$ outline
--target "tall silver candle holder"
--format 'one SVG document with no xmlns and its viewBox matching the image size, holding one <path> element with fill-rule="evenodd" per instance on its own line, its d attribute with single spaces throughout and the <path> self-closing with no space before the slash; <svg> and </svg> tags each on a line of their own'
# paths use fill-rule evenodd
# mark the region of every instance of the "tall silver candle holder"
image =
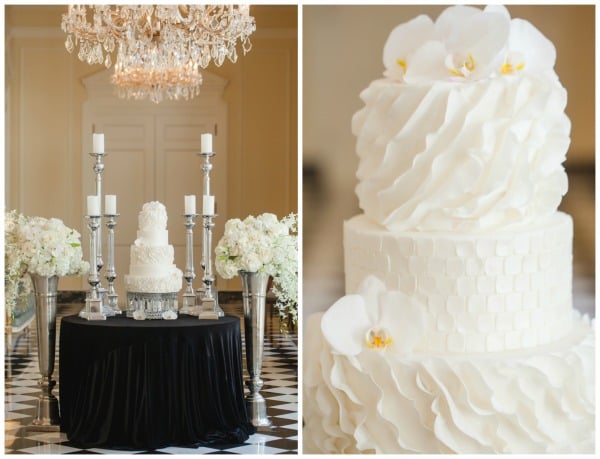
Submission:
<svg viewBox="0 0 600 459">
<path fill-rule="evenodd" d="M 217 215 L 205 215 L 203 211 L 203 252 L 201 265 L 204 272 L 203 278 L 204 290 L 200 292 L 200 306 L 201 312 L 198 317 L 202 317 L 202 311 L 205 311 L 205 316 L 213 317 L 213 314 L 208 311 L 211 307 L 217 317 L 224 317 L 225 314 L 219 305 L 218 298 L 218 292 L 214 284 L 215 280 L 212 270 L 212 259 L 211 255 L 212 249 L 212 229 L 214 226 L 213 218 Z M 217 154 L 213 152 L 202 152 L 198 154 L 204 159 L 202 164 L 203 178 L 203 196 L 210 196 L 210 176 L 213 166 L 210 159 Z"/>
<path fill-rule="evenodd" d="M 199 308 L 196 304 L 196 294 L 193 287 L 193 281 L 195 277 L 193 257 L 193 229 L 195 225 L 194 219 L 199 215 L 195 213 L 193 214 L 184 214 L 186 233 L 186 266 L 184 275 L 187 285 L 186 289 L 183 295 L 183 303 L 181 313 L 192 315 L 199 315 Z"/>
<path fill-rule="evenodd" d="M 106 224 L 108 229 L 107 236 L 107 255 L 108 257 L 105 277 L 108 283 L 107 300 L 106 308 L 110 309 L 112 315 L 118 315 L 122 313 L 118 305 L 118 295 L 115 290 L 114 283 L 117 277 L 115 266 L 115 257 L 114 253 L 115 247 L 115 236 L 114 229 L 116 225 L 116 219 L 120 214 L 105 214 L 104 216 L 107 220 Z"/>
<path fill-rule="evenodd" d="M 90 152 L 90 156 L 94 157 L 95 161 L 93 166 L 93 170 L 96 176 L 95 180 L 96 182 L 96 194 L 101 204 L 102 201 L 102 174 L 104 170 L 103 158 L 108 154 L 105 152 Z M 101 271 L 104 264 L 102 256 L 103 251 L 102 248 L 102 229 L 100 225 L 98 229 L 98 233 L 96 245 L 96 263 L 98 274 Z M 107 293 L 103 287 L 100 280 L 97 287 L 98 292 L 102 302 L 102 306 L 105 314 L 110 316 L 114 315 L 113 310 L 108 306 Z"/>
<path fill-rule="evenodd" d="M 214 288 L 214 275 L 212 271 L 212 258 L 210 249 L 212 246 L 212 229 L 214 226 L 213 218 L 217 215 L 202 215 L 203 221 L 203 246 L 208 248 L 203 255 L 203 278 L 204 290 L 200 300 L 200 309 L 198 317 L 202 319 L 217 319 L 224 316 L 224 311 L 218 306 L 218 294 L 216 288 Z"/>
<path fill-rule="evenodd" d="M 98 268 L 96 263 L 98 246 L 97 242 L 100 225 L 101 216 L 88 215 L 85 217 L 89 220 L 88 227 L 90 231 L 90 271 L 88 277 L 88 282 L 91 288 L 87 295 L 85 305 L 85 309 L 80 312 L 79 316 L 88 320 L 106 320 L 106 316 L 103 312 L 102 301 L 98 287 L 100 283 L 100 277 L 98 273 Z"/>
</svg>

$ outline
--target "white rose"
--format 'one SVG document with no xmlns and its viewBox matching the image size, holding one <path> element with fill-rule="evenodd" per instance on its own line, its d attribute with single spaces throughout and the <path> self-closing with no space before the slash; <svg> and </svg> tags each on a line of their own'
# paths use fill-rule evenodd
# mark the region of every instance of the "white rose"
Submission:
<svg viewBox="0 0 600 459">
<path fill-rule="evenodd" d="M 241 265 L 243 270 L 251 272 L 256 272 L 262 267 L 262 263 L 255 253 L 249 253 L 242 256 Z"/>
</svg>

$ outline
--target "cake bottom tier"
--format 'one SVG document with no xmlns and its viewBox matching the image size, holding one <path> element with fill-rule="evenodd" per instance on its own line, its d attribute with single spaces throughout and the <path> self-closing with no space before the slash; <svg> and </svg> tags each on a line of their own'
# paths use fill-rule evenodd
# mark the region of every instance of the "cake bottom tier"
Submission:
<svg viewBox="0 0 600 459">
<path fill-rule="evenodd" d="M 588 319 L 575 314 L 571 331 L 559 341 L 527 350 L 503 352 L 455 355 L 415 355 L 399 357 L 383 351 L 366 349 L 354 357 L 334 353 L 321 330 L 321 313 L 308 318 L 304 330 L 304 398 L 304 453 L 553 453 L 576 452 L 593 453 L 595 442 L 595 331 Z"/>
</svg>

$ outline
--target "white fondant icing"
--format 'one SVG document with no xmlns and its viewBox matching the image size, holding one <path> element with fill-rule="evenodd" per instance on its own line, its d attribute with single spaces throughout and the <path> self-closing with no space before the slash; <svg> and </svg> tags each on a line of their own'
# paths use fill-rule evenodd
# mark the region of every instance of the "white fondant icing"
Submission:
<svg viewBox="0 0 600 459">
<path fill-rule="evenodd" d="M 174 259 L 174 249 L 172 245 L 154 246 L 142 246 L 132 245 L 130 248 L 130 265 L 142 266 L 145 265 L 158 266 L 171 265 Z"/>
<path fill-rule="evenodd" d="M 127 291 L 131 292 L 148 293 L 167 293 L 178 292 L 182 287 L 182 271 L 174 267 L 168 274 L 157 276 L 149 276 L 125 275 L 124 279 Z"/>
<path fill-rule="evenodd" d="M 130 249 L 130 263 L 129 274 L 124 276 L 125 287 L 128 292 L 150 293 L 167 293 L 178 292 L 182 286 L 182 272 L 174 264 L 174 247 L 168 243 L 167 218 L 166 208 L 160 203 L 155 201 L 144 204 L 138 218 L 138 237 Z"/>
<path fill-rule="evenodd" d="M 491 232 L 479 235 L 442 232 L 391 232 L 371 221 L 364 215 L 357 216 L 344 223 L 344 241 L 346 293 L 356 293 L 362 280 L 371 274 L 384 281 L 387 291 L 400 291 L 422 305 L 425 321 L 425 339 L 415 347 L 415 352 L 431 352 L 440 353 L 501 351 L 542 345 L 558 339 L 568 332 L 571 318 L 572 220 L 566 213 L 556 213 L 544 224 L 518 230 Z"/>
<path fill-rule="evenodd" d="M 309 316 L 304 328 L 303 375 L 304 384 L 303 411 L 304 418 L 303 449 L 304 453 L 469 453 L 541 453 L 594 452 L 595 424 L 594 364 L 595 336 L 594 329 L 586 318 L 575 317 L 571 331 L 560 340 L 547 345 L 526 350 L 472 355 L 401 355 L 364 349 L 356 357 L 335 352 L 321 331 L 322 314 Z M 412 326 L 404 323 L 407 330 Z"/>
<path fill-rule="evenodd" d="M 154 277 L 166 275 L 171 272 L 176 268 L 174 264 L 154 265 L 138 265 L 130 264 L 129 276 L 133 276 Z"/>
<path fill-rule="evenodd" d="M 137 230 L 137 238 L 134 244 L 140 246 L 157 246 L 155 247 L 163 246 L 168 244 L 168 230 L 164 229 L 159 229 L 155 230 L 152 229 L 148 230 Z"/>
<path fill-rule="evenodd" d="M 562 165 L 570 142 L 570 120 L 565 116 L 566 92 L 557 80 L 530 76 L 517 76 L 482 80 L 467 84 L 459 82 L 436 82 L 425 85 L 409 85 L 390 80 L 376 80 L 360 95 L 366 105 L 353 117 L 352 128 L 357 138 L 356 150 L 360 159 L 357 174 L 359 183 L 356 189 L 360 206 L 369 217 L 391 230 L 472 231 L 523 226 L 554 213 L 567 189 L 567 177 Z"/>
<path fill-rule="evenodd" d="M 165 206 L 161 203 L 157 201 L 153 201 L 144 204 L 141 211 L 138 215 L 138 229 L 143 231 L 148 230 L 152 231 L 159 230 L 163 230 L 167 228 L 167 222 L 168 218 Z"/>
</svg>

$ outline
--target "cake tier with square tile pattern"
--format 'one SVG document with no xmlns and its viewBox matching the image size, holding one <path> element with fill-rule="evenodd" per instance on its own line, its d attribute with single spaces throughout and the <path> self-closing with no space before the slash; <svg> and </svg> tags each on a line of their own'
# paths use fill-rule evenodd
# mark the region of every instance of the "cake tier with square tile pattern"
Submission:
<svg viewBox="0 0 600 459">
<path fill-rule="evenodd" d="M 422 340 L 415 347 L 415 352 L 474 352 L 499 351 L 534 347 L 558 340 L 570 330 L 572 310 L 572 220 L 566 213 L 556 213 L 547 223 L 532 228 L 505 232 L 498 231 L 481 235 L 422 232 L 391 232 L 362 216 L 358 216 L 344 223 L 346 291 L 351 294 L 356 293 L 361 282 L 370 274 L 382 279 L 389 291 L 399 290 L 413 297 L 425 310 L 425 329 Z"/>
</svg>

